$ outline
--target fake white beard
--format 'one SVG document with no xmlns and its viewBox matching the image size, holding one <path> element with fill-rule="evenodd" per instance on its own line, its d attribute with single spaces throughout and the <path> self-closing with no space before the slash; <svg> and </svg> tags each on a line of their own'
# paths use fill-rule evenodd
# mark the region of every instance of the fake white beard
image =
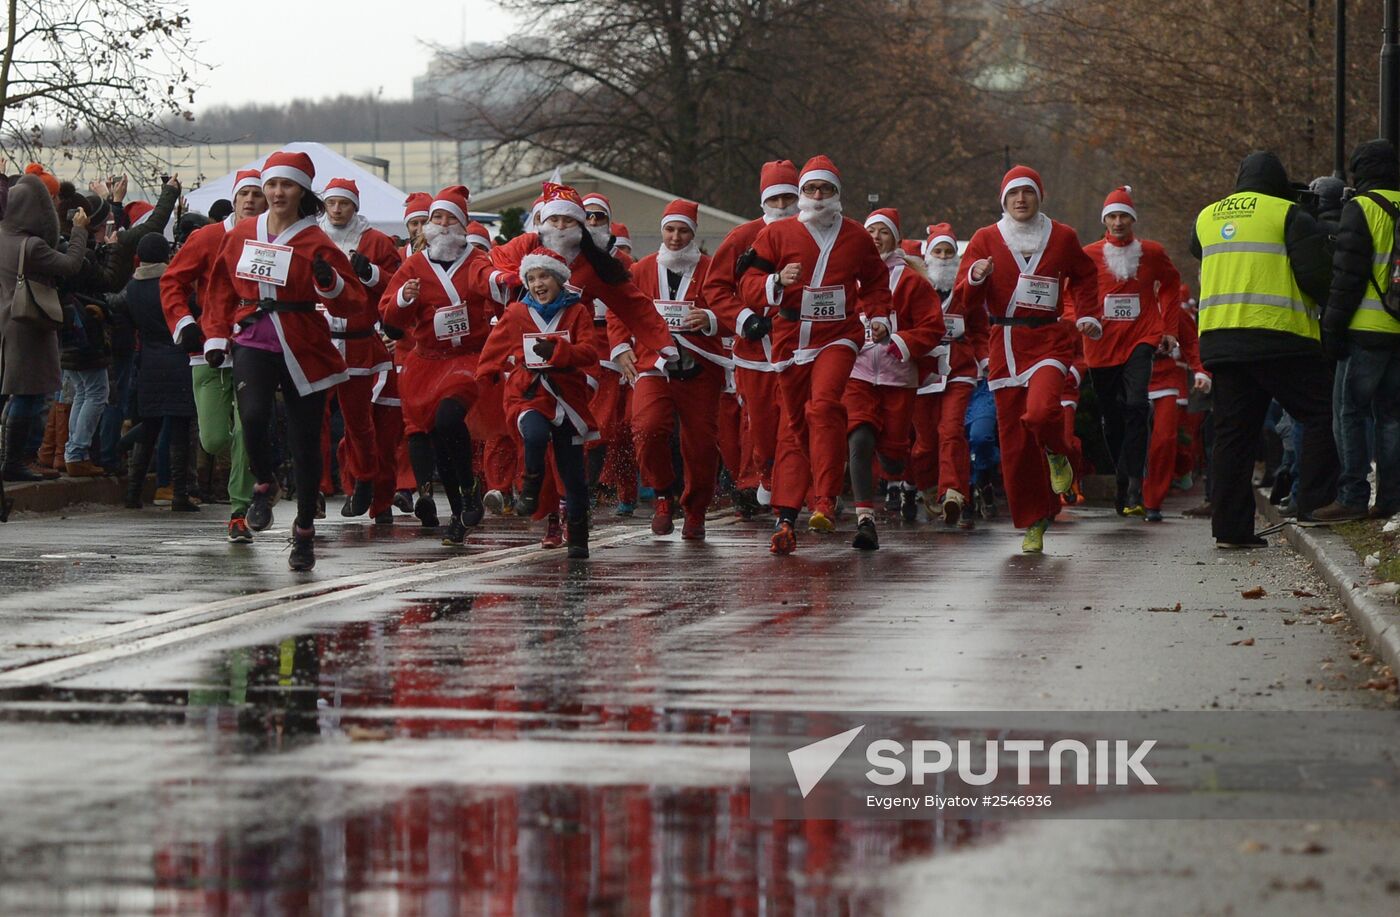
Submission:
<svg viewBox="0 0 1400 917">
<path fill-rule="evenodd" d="M 1117 245 L 1110 239 L 1103 247 L 1103 253 L 1105 264 L 1109 271 L 1117 280 L 1124 281 L 1134 278 L 1137 274 L 1140 263 L 1142 248 L 1140 240 L 1135 239 L 1127 245 Z"/>
<path fill-rule="evenodd" d="M 828 229 L 837 224 L 842 216 L 842 204 L 839 195 L 818 201 L 805 196 L 800 196 L 798 202 L 798 217 L 801 222 L 813 225 L 820 229 Z"/>
<path fill-rule="evenodd" d="M 949 291 L 954 287 L 957 277 L 961 259 L 956 258 L 948 259 L 940 259 L 929 256 L 925 258 L 925 262 L 929 278 L 934 288 L 940 291 Z"/>
<path fill-rule="evenodd" d="M 1045 232 L 1046 216 L 1039 211 L 1035 216 L 1023 223 L 1005 212 L 999 223 L 1012 251 L 1028 257 L 1034 254 L 1039 248 Z"/>
<path fill-rule="evenodd" d="M 686 247 L 679 250 L 671 250 L 663 244 L 658 251 L 658 261 L 665 270 L 683 274 L 694 268 L 700 259 L 701 253 L 698 245 L 693 239 Z"/>
<path fill-rule="evenodd" d="M 601 250 L 608 251 L 612 237 L 611 228 L 609 224 L 604 224 L 600 226 L 591 226 L 587 228 L 595 244 Z"/>
<path fill-rule="evenodd" d="M 583 229 L 582 225 L 574 225 L 564 229 L 559 229 L 546 222 L 540 225 L 539 232 L 541 244 L 564 257 L 566 262 L 572 264 L 580 252 Z"/>
<path fill-rule="evenodd" d="M 469 246 L 465 230 L 459 226 L 445 226 L 429 223 L 424 225 L 422 230 L 429 258 L 438 261 L 455 262 Z"/>
<path fill-rule="evenodd" d="M 797 215 L 799 207 L 796 203 L 788 207 L 784 208 L 769 205 L 765 203 L 762 204 L 763 218 L 767 223 L 771 223 L 781 219 Z"/>
<path fill-rule="evenodd" d="M 368 221 L 356 212 L 345 225 L 337 227 L 332 223 L 328 214 L 322 214 L 318 219 L 318 223 L 331 240 L 335 244 L 347 253 L 357 245 L 365 230 L 371 227 Z"/>
</svg>

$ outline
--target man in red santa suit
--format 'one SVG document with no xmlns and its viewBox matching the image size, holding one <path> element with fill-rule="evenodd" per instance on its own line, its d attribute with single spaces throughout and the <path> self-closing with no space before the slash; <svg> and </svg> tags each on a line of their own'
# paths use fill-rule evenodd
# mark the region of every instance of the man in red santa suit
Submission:
<svg viewBox="0 0 1400 917">
<path fill-rule="evenodd" d="M 503 405 L 504 390 L 498 380 L 484 380 L 478 377 L 478 397 L 468 416 L 468 426 L 478 443 L 480 475 L 486 488 L 483 504 L 486 510 L 494 515 L 509 515 L 519 458 L 514 434 L 505 421 Z M 467 226 L 467 243 L 488 256 L 494 244 L 489 232 L 482 224 L 472 220 Z M 505 304 L 492 300 L 494 311 L 490 323 L 494 325 L 504 310 Z"/>
<path fill-rule="evenodd" d="M 320 227 L 348 257 L 367 293 L 368 326 L 350 330 L 348 320 L 328 315 L 332 337 L 346 362 L 350 378 L 335 388 L 345 429 L 341 460 L 344 475 L 353 481 L 353 489 L 341 509 L 342 517 L 358 517 L 372 510 L 375 516 L 389 509 L 393 497 L 394 453 L 380 455 L 381 439 L 386 445 L 394 428 L 401 430 L 402 420 L 392 417 L 392 405 L 382 403 L 378 412 L 372 399 L 381 374 L 392 369 L 392 359 L 374 326 L 378 320 L 377 304 L 389 280 L 402 262 L 394 242 L 359 214 L 360 199 L 357 185 L 352 179 L 332 178 L 320 194 L 326 209 L 319 219 Z M 376 427 L 376 415 L 388 426 L 381 436 Z M 398 437 L 391 437 L 395 447 Z"/>
<path fill-rule="evenodd" d="M 924 274 L 923 262 L 906 255 L 900 243 L 898 210 L 887 208 L 873 211 L 864 223 L 886 264 L 893 304 L 887 324 L 876 324 L 861 316 L 866 328 L 865 341 L 845 387 L 844 400 L 847 413 L 850 476 L 857 517 L 857 533 L 851 545 L 860 550 L 878 550 L 878 537 L 874 519 L 875 488 L 872 465 L 876 457 L 888 479 L 898 481 L 903 475 L 908 456 L 916 387 L 919 383 L 918 358 L 929 353 L 944 336 L 945 327 L 936 292 Z"/>
<path fill-rule="evenodd" d="M 408 195 L 405 201 L 404 221 L 407 234 L 407 241 L 400 251 L 401 260 L 405 261 L 424 246 L 422 238 L 422 227 L 427 223 L 433 195 L 423 192 L 415 192 Z M 401 437 L 396 453 L 396 491 L 393 504 L 404 513 L 413 513 L 416 483 L 408 453 L 406 437 Z M 396 333 L 397 337 L 388 344 L 394 364 L 395 375 L 402 373 L 403 359 L 412 347 L 412 340 L 402 337 L 402 330 L 385 325 L 383 329 L 386 337 Z M 396 379 L 392 390 L 397 391 Z M 389 391 L 387 384 L 382 390 Z"/>
<path fill-rule="evenodd" d="M 1146 473 L 1143 483 L 1143 498 L 1146 522 L 1163 522 L 1161 507 L 1173 483 L 1173 477 L 1177 472 L 1177 453 L 1180 428 L 1192 391 L 1209 394 L 1213 379 L 1201 364 L 1196 323 L 1185 306 L 1181 306 L 1177 327 L 1177 342 L 1171 353 L 1156 355 L 1148 393 L 1153 409 Z"/>
<path fill-rule="evenodd" d="M 1142 482 L 1147 456 L 1150 412 L 1148 389 L 1156 354 L 1170 354 L 1176 345 L 1180 276 L 1161 244 L 1135 236 L 1136 211 L 1127 185 L 1110 192 L 1104 202 L 1101 217 L 1106 229 L 1105 237 L 1088 245 L 1085 250 L 1097 267 L 1099 296 L 1102 302 L 1103 336 L 1084 342 L 1085 356 L 1099 404 L 1106 441 L 1116 467 L 1117 484 L 1116 507 L 1120 515 L 1144 515 Z"/>
<path fill-rule="evenodd" d="M 699 204 L 678 199 L 667 206 L 661 219 L 662 247 L 638 261 L 633 269 L 634 282 L 665 320 L 677 349 L 677 359 L 662 361 L 664 366 L 640 372 L 634 384 L 631 423 L 643 481 L 656 492 L 651 528 L 657 536 L 673 532 L 674 501 L 678 495 L 684 515 L 682 539 L 704 540 L 705 514 L 714 495 L 718 470 L 718 408 L 730 361 L 722 345 L 720 321 L 703 299 L 703 285 L 711 260 L 701 252 L 695 238 L 698 227 Z M 634 341 L 616 315 L 608 317 L 612 352 L 631 351 L 638 366 L 654 366 L 658 355 Z M 671 443 L 678 417 L 685 484 L 684 494 L 677 494 Z"/>
<path fill-rule="evenodd" d="M 938 292 L 946 331 L 943 340 L 920 363 L 920 384 L 916 394 L 914 412 L 915 439 L 911 456 L 913 487 L 921 492 L 930 517 L 940 508 L 944 524 L 973 528 L 973 513 L 965 508 L 971 494 L 972 474 L 965 416 L 974 391 L 987 366 L 988 323 L 985 305 L 970 306 L 959 273 L 958 243 L 950 223 L 930 225 L 924 247 L 924 261 L 930 282 Z M 903 518 L 912 522 L 916 517 L 917 505 L 907 487 L 903 499 Z"/>
<path fill-rule="evenodd" d="M 975 232 L 963 257 L 970 266 L 965 276 L 969 306 L 986 306 L 992 328 L 989 350 L 989 387 L 995 395 L 1004 480 L 1014 525 L 1026 528 L 1022 551 L 1041 554 L 1046 529 L 1061 507 L 1058 495 L 1071 490 L 1075 476 L 1065 435 L 1060 397 L 1065 375 L 1073 361 L 1076 330 L 1091 337 L 1101 333 L 1101 302 L 1097 294 L 1097 271 L 1071 227 L 1052 220 L 1041 211 L 1043 185 L 1038 172 L 1020 165 L 1007 172 L 1001 184 L 1002 220 Z M 1064 321 L 1066 284 L 1075 301 L 1075 324 Z"/>
<path fill-rule="evenodd" d="M 839 172 L 825 155 L 810 159 L 799 176 L 799 213 L 796 220 L 779 220 L 763 228 L 754 240 L 751 265 L 740 281 L 745 302 L 763 307 L 744 324 L 751 335 L 764 330 L 763 323 L 771 321 L 774 363 L 783 366 L 778 375 L 785 417 L 777 448 L 773 505 L 779 522 L 769 548 L 775 554 L 790 554 L 796 547 L 795 523 L 810 488 L 815 498 L 809 529 L 818 532 L 834 532 L 834 504 L 843 487 L 846 458 L 846 410 L 841 397 L 864 339 L 865 322 L 889 332 L 891 301 L 886 265 L 869 234 L 859 222 L 842 216 Z"/>
<path fill-rule="evenodd" d="M 735 500 L 740 511 L 751 514 L 771 504 L 773 467 L 776 451 L 781 405 L 769 320 L 762 317 L 766 301 L 757 301 L 750 307 L 739 288 L 739 278 L 747 269 L 754 240 L 766 225 L 797 214 L 798 172 L 793 162 L 783 160 L 766 162 L 760 175 L 760 200 L 763 216 L 734 228 L 716 250 L 702 294 L 726 327 L 735 328 L 733 351 L 735 386 L 743 408 L 748 450 L 740 466 L 748 472 L 739 479 Z"/>
</svg>

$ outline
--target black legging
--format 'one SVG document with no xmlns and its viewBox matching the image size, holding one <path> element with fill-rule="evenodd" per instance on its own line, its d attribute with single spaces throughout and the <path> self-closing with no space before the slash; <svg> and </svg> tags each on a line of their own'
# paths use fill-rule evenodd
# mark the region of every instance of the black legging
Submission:
<svg viewBox="0 0 1400 917">
<path fill-rule="evenodd" d="M 1090 374 L 1098 399 L 1107 447 L 1114 462 L 1120 496 L 1129 485 L 1130 479 L 1139 482 L 1144 475 L 1149 439 L 1149 424 L 1151 409 L 1148 392 L 1156 349 L 1143 342 L 1135 347 L 1126 361 L 1120 365 L 1090 369 Z"/>
<path fill-rule="evenodd" d="M 530 410 L 521 415 L 519 423 L 524 443 L 524 460 L 525 472 L 530 475 L 543 475 L 545 471 L 547 449 L 553 443 L 555 463 L 566 492 L 567 515 L 570 522 L 578 522 L 586 518 L 588 510 L 588 488 L 583 446 L 573 442 L 576 431 L 567 423 L 555 427 L 538 411 Z"/>
<path fill-rule="evenodd" d="M 473 448 L 471 437 L 466 424 L 467 407 L 455 399 L 447 398 L 439 402 L 435 416 L 431 439 L 437 462 L 438 473 L 453 514 L 460 514 L 463 509 L 463 492 L 469 492 L 474 485 Z"/>
<path fill-rule="evenodd" d="M 233 349 L 234 377 L 239 412 L 251 469 L 258 485 L 273 484 L 276 479 L 276 463 L 272 431 L 276 392 L 281 388 L 286 412 L 287 445 L 291 455 L 297 502 L 296 525 L 304 530 L 314 525 L 322 470 L 321 433 L 327 394 L 325 390 L 307 395 L 300 394 L 286 366 L 283 354 L 235 345 Z"/>
</svg>

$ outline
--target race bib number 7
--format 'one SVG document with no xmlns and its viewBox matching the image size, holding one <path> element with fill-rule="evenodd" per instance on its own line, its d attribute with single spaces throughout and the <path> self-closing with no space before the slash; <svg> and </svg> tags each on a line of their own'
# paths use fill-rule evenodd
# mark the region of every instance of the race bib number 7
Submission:
<svg viewBox="0 0 1400 917">
<path fill-rule="evenodd" d="M 1016 310 L 1027 310 L 1045 312 L 1057 312 L 1060 284 L 1057 278 L 1022 273 L 1019 277 L 1016 289 L 1013 295 L 1012 304 Z"/>
<path fill-rule="evenodd" d="M 235 270 L 235 276 L 240 279 L 282 287 L 287 284 L 294 249 L 288 246 L 259 242 L 251 239 L 244 242 L 244 246 Z"/>
</svg>

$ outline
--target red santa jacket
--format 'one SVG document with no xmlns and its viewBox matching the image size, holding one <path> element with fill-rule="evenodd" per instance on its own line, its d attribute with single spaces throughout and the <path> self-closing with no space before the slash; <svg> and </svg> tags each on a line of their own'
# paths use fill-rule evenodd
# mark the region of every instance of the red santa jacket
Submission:
<svg viewBox="0 0 1400 917">
<path fill-rule="evenodd" d="M 1094 368 L 1122 365 L 1138 344 L 1148 344 L 1156 349 L 1165 335 L 1176 337 L 1180 276 L 1163 247 L 1154 241 L 1135 239 L 1124 246 L 1107 237 L 1086 246 L 1085 251 L 1097 266 L 1098 292 L 1102 304 L 1103 334 L 1099 340 L 1085 339 L 1084 346 L 1088 366 Z"/>
<path fill-rule="evenodd" d="M 383 322 L 406 331 L 405 341 L 421 355 L 438 358 L 480 353 L 491 331 L 491 319 L 497 315 L 497 303 L 492 298 L 491 277 L 495 270 L 488 256 L 474 246 L 468 246 L 458 260 L 446 267 L 430 260 L 424 250 L 409 257 L 387 283 L 378 305 Z M 413 278 L 419 281 L 419 295 L 412 303 L 405 301 L 402 287 Z"/>
<path fill-rule="evenodd" d="M 951 291 L 940 292 L 940 306 L 945 325 L 945 334 L 940 344 L 919 361 L 920 379 L 919 394 L 932 394 L 944 391 L 950 382 L 975 385 L 980 375 L 980 368 L 988 360 L 988 321 L 985 305 L 969 308 L 964 281 L 958 280 Z"/>
<path fill-rule="evenodd" d="M 917 389 L 920 379 L 918 358 L 931 352 L 944 336 L 946 329 L 938 295 L 922 271 L 922 264 L 907 260 L 902 248 L 896 248 L 886 260 L 893 305 L 888 324 L 890 338 L 878 344 L 873 341 L 872 326 L 863 315 L 862 320 L 866 327 L 866 338 L 850 377 L 878 385 Z M 898 356 L 888 353 L 891 343 L 898 350 Z"/>
<path fill-rule="evenodd" d="M 861 314 L 872 322 L 888 324 L 892 305 L 887 268 L 868 232 L 856 221 L 843 217 L 833 229 L 822 233 L 796 218 L 779 220 L 762 228 L 752 244 L 760 267 L 751 269 L 739 280 L 744 302 L 764 305 L 764 314 L 773 318 L 774 364 L 809 363 L 828 346 L 847 346 L 858 353 L 865 337 Z M 777 286 L 777 273 L 792 262 L 802 265 L 798 283 L 782 288 Z M 844 318 L 830 319 L 822 317 L 844 313 Z M 806 315 L 821 318 L 803 319 L 805 302 Z"/>
<path fill-rule="evenodd" d="M 764 217 L 743 224 L 732 230 L 718 248 L 713 256 L 702 290 L 706 303 L 716 314 L 723 333 L 734 337 L 732 352 L 734 366 L 751 370 L 769 372 L 774 371 L 772 337 L 768 334 L 758 341 L 750 341 L 742 336 L 743 324 L 756 312 L 762 312 L 764 307 L 760 302 L 757 309 L 750 308 L 744 300 L 737 271 L 738 261 L 752 246 L 759 233 L 769 223 Z"/>
<path fill-rule="evenodd" d="M 1158 355 L 1154 361 L 1152 375 L 1149 385 L 1149 397 L 1162 397 L 1174 392 L 1181 399 L 1187 398 L 1196 378 L 1211 379 L 1210 375 L 1202 365 L 1199 352 L 1197 323 L 1195 317 L 1183 307 L 1177 307 L 1179 312 L 1177 330 L 1177 347 L 1169 355 Z"/>
<path fill-rule="evenodd" d="M 225 237 L 208 278 L 209 337 L 204 351 L 227 348 L 237 325 L 254 321 L 271 321 L 281 342 L 284 360 L 300 394 L 307 395 L 347 380 L 346 363 L 332 342 L 328 325 L 315 306 L 323 302 L 332 316 L 349 319 L 352 325 L 372 326 L 364 290 L 345 255 L 317 225 L 314 216 L 300 219 L 271 242 L 291 250 L 284 285 L 238 277 L 240 261 L 250 249 L 248 243 L 269 243 L 266 214 L 241 220 Z M 337 275 L 331 289 L 317 288 L 312 273 L 313 259 L 319 255 L 328 262 Z M 261 305 L 269 302 L 283 304 L 281 309 L 262 309 Z"/>
<path fill-rule="evenodd" d="M 650 299 L 642 294 L 631 281 L 616 285 L 605 284 L 582 254 L 575 256 L 570 266 L 571 275 L 570 284 L 581 290 L 583 302 L 592 310 L 614 311 L 631 332 L 634 339 L 644 347 L 671 358 L 677 354 L 665 322 L 656 311 Z M 499 269 L 516 273 L 523 258 L 541 244 L 539 233 L 526 233 L 492 249 L 491 258 Z M 609 355 L 600 353 L 600 359 L 618 356 L 616 352 Z M 629 261 L 623 260 L 624 267 Z"/>
<path fill-rule="evenodd" d="M 231 213 L 225 220 L 199 228 L 186 239 L 161 276 L 159 287 L 163 312 L 173 337 L 177 338 L 184 327 L 198 322 L 206 339 L 210 336 L 209 312 L 204 306 L 208 277 L 227 232 L 237 224 L 237 218 Z M 205 365 L 203 353 L 190 355 L 190 365 Z M 198 304 L 201 310 L 200 318 L 196 321 L 192 309 L 193 304 Z M 227 360 L 223 366 L 232 366 Z"/>
<path fill-rule="evenodd" d="M 341 237 L 327 229 L 327 234 L 347 256 L 358 251 L 371 261 L 371 277 L 367 280 L 357 280 L 365 287 L 369 324 L 357 321 L 353 330 L 348 319 L 329 317 L 333 340 L 346 360 L 350 375 L 372 375 L 391 367 L 393 361 L 374 327 L 379 319 L 377 307 L 384 290 L 401 263 L 399 250 L 390 237 L 359 220 L 356 227 Z"/>
<path fill-rule="evenodd" d="M 521 300 L 508 306 L 489 335 L 478 363 L 478 375 L 484 379 L 499 375 L 506 376 L 503 397 L 505 414 L 509 424 L 517 429 L 519 416 L 527 410 L 535 410 L 556 425 L 569 424 L 575 431 L 574 442 L 580 443 L 599 439 L 598 426 L 589 409 L 592 392 L 588 372 L 594 371 L 598 362 L 591 309 L 582 302 L 566 307 L 547 322 Z M 545 371 L 526 368 L 525 337 L 536 333 L 560 338 Z"/>
<path fill-rule="evenodd" d="M 1054 366 L 1066 373 L 1073 362 L 1078 334 L 1070 321 L 1057 321 L 1066 314 L 1098 323 L 1101 304 L 1097 294 L 1097 270 L 1092 260 L 1086 255 L 1073 228 L 1045 217 L 1050 230 L 1041 236 L 1041 248 L 1027 259 L 1009 249 L 1001 222 L 981 228 L 972 237 L 962 259 L 964 288 L 969 308 L 985 307 L 993 327 L 989 343 L 989 389 L 1026 385 L 1033 373 L 1044 366 Z M 971 267 L 983 258 L 992 258 L 993 272 L 980 283 L 972 281 Z M 1006 319 L 1017 321 L 1050 319 L 1050 324 L 999 324 Z M 1072 295 L 1074 306 L 1067 308 L 1066 299 Z"/>
<path fill-rule="evenodd" d="M 709 308 L 703 292 L 705 280 L 711 267 L 711 257 L 702 254 L 695 268 L 681 276 L 676 289 L 669 289 L 669 279 L 655 252 L 640 259 L 633 267 L 633 281 L 639 290 L 652 301 L 658 314 L 664 316 L 667 301 L 689 303 L 691 309 L 705 313 L 708 319 L 707 328 L 696 332 L 682 332 L 668 325 L 673 343 L 688 350 L 698 358 L 707 360 L 727 369 L 733 365 L 722 342 L 720 322 L 714 311 Z M 630 347 L 636 353 L 639 366 L 652 366 L 666 362 L 659 353 L 636 342 L 629 330 L 614 313 L 609 313 L 608 320 L 610 351 L 614 353 Z M 671 320 L 679 321 L 679 310 Z M 650 373 L 660 374 L 660 370 L 649 370 Z"/>
</svg>

